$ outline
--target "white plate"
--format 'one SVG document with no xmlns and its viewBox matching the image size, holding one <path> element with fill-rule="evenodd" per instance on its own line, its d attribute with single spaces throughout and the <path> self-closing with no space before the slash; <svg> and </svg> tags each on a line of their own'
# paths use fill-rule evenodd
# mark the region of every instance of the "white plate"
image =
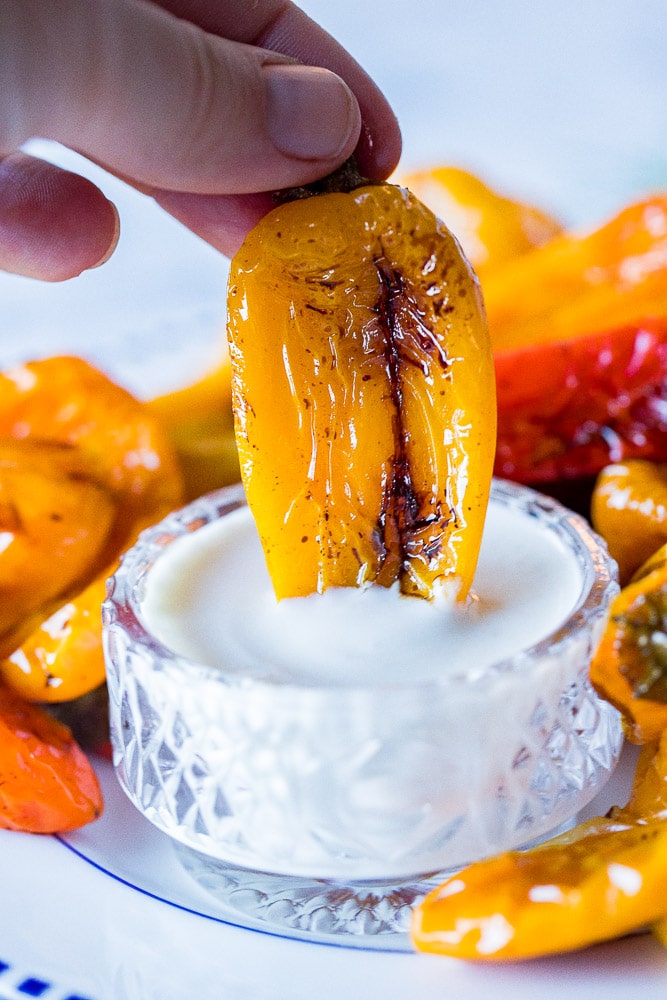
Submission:
<svg viewBox="0 0 667 1000">
<path fill-rule="evenodd" d="M 153 828 L 125 799 L 108 764 L 98 762 L 107 805 L 102 820 L 63 838 L 0 833 L 0 883 L 3 903 L 0 918 L 0 971 L 0 998 L 42 996 L 50 1000 L 195 1000 L 251 1000 L 310 1000 L 315 990 L 320 1000 L 377 997 L 394 1000 L 417 996 L 422 1000 L 440 1000 L 444 994 L 462 1000 L 489 1000 L 489 996 L 520 1000 L 605 997 L 625 1000 L 641 995 L 642 1000 L 663 1000 L 667 981 L 667 952 L 649 935 L 630 938 L 579 953 L 519 964 L 477 965 L 412 953 L 406 940 L 395 943 L 398 950 L 378 951 L 343 943 L 339 945 L 306 942 L 255 929 L 242 929 L 229 922 L 223 907 L 190 880 L 177 861 L 168 838 Z M 625 795 L 634 757 L 631 752 L 593 808 L 600 811 Z M 26 993 L 14 988 L 26 980 L 49 985 L 43 992 Z"/>
<path fill-rule="evenodd" d="M 38 996 L 51 1000 L 308 1000 L 437 998 L 539 1000 L 663 1000 L 667 990 L 667 953 L 649 936 L 628 939 L 567 956 L 521 964 L 479 966 L 430 956 L 313 944 L 240 928 L 224 922 L 216 905 L 179 870 L 170 847 L 122 798 L 107 767 L 100 765 L 108 803 L 103 821 L 66 840 L 0 832 L 0 1000 Z M 600 222 L 630 199 L 667 184 L 666 24 L 660 0 L 608 0 L 604 5 L 563 0 L 556 4 L 439 0 L 386 0 L 380 5 L 346 0 L 303 0 L 306 10 L 337 35 L 371 72 L 397 109 L 405 140 L 404 169 L 443 162 L 467 166 L 515 196 L 532 199 L 576 224 Z M 144 396 L 195 377 L 214 358 L 223 323 L 227 263 L 163 215 L 153 204 L 87 164 L 82 171 L 96 178 L 121 209 L 122 235 L 118 252 L 106 266 L 63 285 L 46 285 L 0 274 L 0 364 L 64 350 L 82 353 Z M 82 166 L 75 155 L 37 143 L 34 147 L 70 166 Z"/>
</svg>

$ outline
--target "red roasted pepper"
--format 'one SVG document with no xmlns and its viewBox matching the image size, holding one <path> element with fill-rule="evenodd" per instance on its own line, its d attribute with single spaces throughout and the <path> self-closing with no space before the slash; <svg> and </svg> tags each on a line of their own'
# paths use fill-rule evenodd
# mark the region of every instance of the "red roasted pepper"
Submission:
<svg viewBox="0 0 667 1000">
<path fill-rule="evenodd" d="M 587 234 L 564 233 L 547 244 L 484 274 L 483 289 L 495 355 L 498 383 L 499 429 L 496 474 L 528 483 L 544 483 L 595 475 L 607 464 L 630 458 L 667 459 L 667 195 L 651 197 L 625 208 L 604 226 Z"/>
<path fill-rule="evenodd" d="M 494 474 L 526 483 L 543 483 L 594 475 L 610 463 L 635 458 L 667 461 L 667 313 L 663 317 L 638 321 L 620 328 L 574 339 L 495 350 L 498 404 L 498 442 Z"/>
</svg>

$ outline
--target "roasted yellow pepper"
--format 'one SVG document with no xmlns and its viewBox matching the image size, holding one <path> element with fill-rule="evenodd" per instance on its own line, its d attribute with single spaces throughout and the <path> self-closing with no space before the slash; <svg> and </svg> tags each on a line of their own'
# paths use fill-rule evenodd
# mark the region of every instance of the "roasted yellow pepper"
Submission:
<svg viewBox="0 0 667 1000">
<path fill-rule="evenodd" d="M 0 438 L 53 444 L 76 455 L 76 461 L 85 468 L 87 477 L 98 483 L 112 495 L 117 510 L 113 533 L 115 541 L 122 546 L 131 534 L 136 520 L 155 519 L 180 501 L 182 494 L 181 478 L 170 443 L 158 422 L 143 404 L 93 366 L 78 357 L 56 356 L 26 363 L 0 373 Z"/>
<path fill-rule="evenodd" d="M 390 184 L 362 185 L 352 190 L 319 194 L 279 205 L 254 228 L 233 261 L 229 287 L 229 331 L 233 377 L 232 387 L 241 473 L 278 598 L 304 595 L 334 586 L 399 585 L 403 593 L 429 598 L 444 584 L 465 598 L 475 570 L 489 492 L 495 444 L 495 385 L 490 344 L 478 283 L 455 238 L 437 218 L 406 190 Z"/>
<path fill-rule="evenodd" d="M 401 182 L 455 232 L 467 257 L 481 278 L 496 266 L 545 244 L 560 234 L 562 228 L 557 219 L 538 207 L 508 197 L 493 189 L 478 176 L 459 167 L 442 166 L 430 169 L 416 170 L 401 177 Z"/>
<path fill-rule="evenodd" d="M 621 585 L 628 583 L 633 574 L 667 541 L 667 464 L 635 459 L 607 466 L 598 474 L 591 499 L 591 518 L 593 525 L 606 541 L 611 555 L 618 563 Z"/>
<path fill-rule="evenodd" d="M 412 937 L 418 950 L 477 960 L 516 960 L 580 948 L 642 928 L 667 915 L 667 732 L 658 744 L 647 745 L 640 760 L 631 797 L 626 806 L 586 822 L 567 833 L 531 850 L 510 852 L 470 866 L 427 896 L 415 910 Z"/>
<path fill-rule="evenodd" d="M 72 700 L 92 691 L 105 681 L 105 664 L 101 639 L 101 606 L 106 593 L 106 573 L 102 573 L 99 577 L 37 624 L 20 646 L 0 661 L 0 676 L 3 682 L 28 700 L 52 703 Z"/>
<path fill-rule="evenodd" d="M 160 421 L 170 438 L 181 468 L 184 484 L 184 499 L 188 501 L 220 487 L 240 481 L 239 465 L 234 432 L 231 398 L 231 373 L 229 357 L 225 342 L 223 356 L 203 377 L 184 387 L 149 400 L 146 404 L 148 411 Z"/>
</svg>

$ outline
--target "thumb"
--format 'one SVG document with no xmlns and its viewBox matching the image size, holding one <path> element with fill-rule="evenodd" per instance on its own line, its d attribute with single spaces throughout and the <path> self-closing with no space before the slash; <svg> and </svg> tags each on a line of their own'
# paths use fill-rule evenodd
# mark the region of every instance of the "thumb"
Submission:
<svg viewBox="0 0 667 1000">
<path fill-rule="evenodd" d="M 0 153 L 8 153 L 34 134 L 54 139 L 76 149 L 140 186 L 197 193 L 244 193 L 304 184 L 334 169 L 355 149 L 361 126 L 358 102 L 342 79 L 330 71 L 296 63 L 279 54 L 212 35 L 156 6 L 139 0 L 59 0 L 59 4 L 44 4 L 42 0 L 4 0 L 0 52 Z"/>
</svg>

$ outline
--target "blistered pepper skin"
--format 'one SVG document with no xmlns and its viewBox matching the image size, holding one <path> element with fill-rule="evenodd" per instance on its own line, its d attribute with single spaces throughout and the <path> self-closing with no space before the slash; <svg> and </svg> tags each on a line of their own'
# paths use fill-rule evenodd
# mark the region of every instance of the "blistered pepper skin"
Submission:
<svg viewBox="0 0 667 1000">
<path fill-rule="evenodd" d="M 237 439 L 242 477 L 278 598 L 320 592 L 331 586 L 358 586 L 370 581 L 389 586 L 398 580 L 403 592 L 429 598 L 440 583 L 453 582 L 461 599 L 467 594 L 475 568 L 489 491 L 495 441 L 495 387 L 489 338 L 478 283 L 450 232 L 408 192 L 393 185 L 369 185 L 350 192 L 319 195 L 275 208 L 250 234 L 233 262 L 229 290 L 229 329 Z"/>
<path fill-rule="evenodd" d="M 653 461 L 664 461 L 667 456 L 667 315 L 582 337 L 495 350 L 498 399 L 498 442 L 494 474 L 531 485 L 596 476 L 608 464 L 642 458 Z"/>
<path fill-rule="evenodd" d="M 484 274 L 483 286 L 498 375 L 498 445 L 496 475 L 535 484 L 594 476 L 607 464 L 637 458 L 659 461 L 667 459 L 667 196 L 655 196 L 626 207 L 604 225 L 589 233 L 567 232 L 541 247 Z"/>
<path fill-rule="evenodd" d="M 506 853 L 463 870 L 427 896 L 414 912 L 412 941 L 419 950 L 479 961 L 513 961 L 578 949 L 640 929 L 664 916 L 667 909 L 667 733 L 658 744 L 647 745 L 640 760 L 630 800 L 625 807 L 612 810 L 608 816 L 591 819 L 565 834 L 533 849 Z"/>
<path fill-rule="evenodd" d="M 104 806 L 101 789 L 93 767 L 74 739 L 69 728 L 53 718 L 38 706 L 26 703 L 10 690 L 0 684 L 0 828 L 18 831 L 46 834 L 76 829 L 96 819 L 102 814 Z"/>
</svg>

